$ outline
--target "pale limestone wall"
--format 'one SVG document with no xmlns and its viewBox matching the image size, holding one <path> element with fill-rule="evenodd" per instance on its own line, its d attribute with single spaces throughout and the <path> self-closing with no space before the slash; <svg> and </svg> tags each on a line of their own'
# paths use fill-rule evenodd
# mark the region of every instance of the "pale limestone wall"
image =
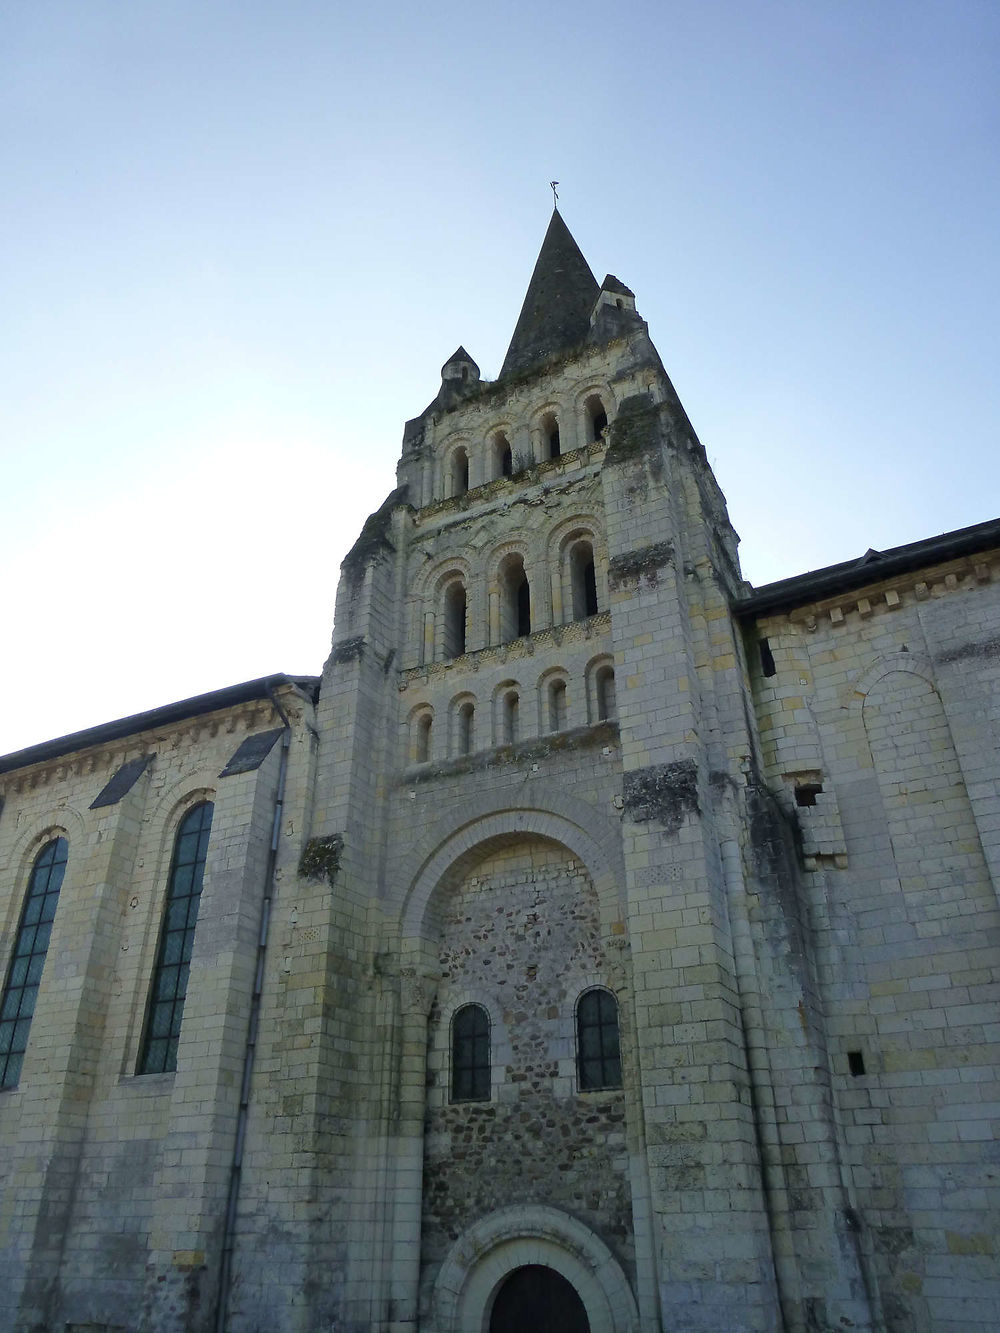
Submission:
<svg viewBox="0 0 1000 1333">
<path fill-rule="evenodd" d="M 886 1329 L 985 1330 L 1000 1321 L 995 1235 L 1000 1201 L 990 1165 L 1000 1114 L 997 1011 L 1000 922 L 997 901 L 997 792 L 1000 559 L 976 556 L 759 621 L 752 636 L 766 635 L 778 670 L 768 679 L 753 662 L 766 780 L 801 829 L 807 869 L 803 883 L 815 970 L 824 1009 L 844 1166 Z M 795 785 L 823 785 L 812 806 L 795 806 Z M 860 1052 L 865 1073 L 851 1075 L 847 1052 Z"/>
<path fill-rule="evenodd" d="M 251 703 L 6 775 L 0 834 L 0 964 L 5 976 L 31 863 L 38 847 L 60 830 L 69 840 L 69 857 L 19 1085 L 0 1094 L 0 1170 L 4 1180 L 2 1323 L 13 1330 L 85 1325 L 172 1330 L 210 1328 L 218 1271 L 221 1222 L 231 1162 L 280 746 L 253 772 L 219 778 L 222 769 L 246 736 L 281 724 L 270 703 Z M 207 798 L 215 807 L 176 1074 L 140 1075 L 136 1071 L 176 826 L 186 808 Z M 155 758 L 120 802 L 91 811 L 90 804 L 123 761 L 150 752 Z M 310 742 L 301 729 L 291 746 L 289 795 L 301 800 Z M 284 702 L 301 722 L 306 704 L 290 690 Z"/>
</svg>

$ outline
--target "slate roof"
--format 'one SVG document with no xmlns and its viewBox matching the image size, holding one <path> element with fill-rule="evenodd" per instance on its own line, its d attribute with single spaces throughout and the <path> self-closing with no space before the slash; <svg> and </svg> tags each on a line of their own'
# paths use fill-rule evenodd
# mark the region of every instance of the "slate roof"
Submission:
<svg viewBox="0 0 1000 1333">
<path fill-rule="evenodd" d="M 602 290 L 610 293 L 623 295 L 633 298 L 636 294 L 619 279 L 615 275 L 607 274 L 602 284 Z"/>
<path fill-rule="evenodd" d="M 837 596 L 857 588 L 911 571 L 1000 546 L 1000 520 L 991 520 L 979 524 L 880 552 L 870 549 L 861 557 L 762 586 L 734 603 L 734 609 L 740 617 L 759 616 L 775 611 L 785 610 L 827 597 Z"/>
<path fill-rule="evenodd" d="M 479 369 L 473 358 L 469 354 L 463 346 L 459 346 L 457 350 L 449 357 L 442 367 L 442 374 L 449 365 L 467 363 Z"/>
<path fill-rule="evenodd" d="M 46 761 L 92 746 L 121 739 L 147 730 L 164 726 L 249 701 L 268 698 L 275 686 L 293 684 L 315 699 L 321 678 L 314 676 L 289 676 L 281 672 L 273 675 L 238 684 L 74 733 L 0 757 L 0 774 L 35 763 Z"/>
<path fill-rule="evenodd" d="M 539 253 L 522 308 L 499 377 L 501 381 L 530 370 L 553 354 L 568 351 L 583 342 L 589 332 L 590 318 L 600 290 L 596 279 L 557 209 L 553 214 Z"/>
</svg>

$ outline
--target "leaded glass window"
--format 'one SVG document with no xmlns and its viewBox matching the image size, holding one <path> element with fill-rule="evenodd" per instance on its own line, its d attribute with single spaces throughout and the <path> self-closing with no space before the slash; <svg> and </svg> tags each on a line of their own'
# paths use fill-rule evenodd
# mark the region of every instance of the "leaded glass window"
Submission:
<svg viewBox="0 0 1000 1333">
<path fill-rule="evenodd" d="M 584 993 L 577 1005 L 577 1051 L 579 1088 L 584 1091 L 622 1087 L 618 1007 L 614 994 L 604 989 L 593 989 Z"/>
<path fill-rule="evenodd" d="M 454 1017 L 452 1027 L 452 1101 L 472 1101 L 489 1100 L 491 1093 L 491 1065 L 489 1020 L 486 1010 L 478 1004 L 469 1004 L 458 1010 Z"/>
<path fill-rule="evenodd" d="M 210 801 L 192 808 L 181 821 L 176 838 L 170 873 L 166 909 L 159 945 L 140 1064 L 140 1074 L 176 1071 L 178 1042 L 187 988 L 190 962 L 198 913 L 214 806 Z"/>
<path fill-rule="evenodd" d="M 19 1079 L 39 985 L 68 856 L 68 845 L 65 838 L 59 836 L 44 847 L 35 860 L 0 1007 L 0 1087 L 15 1087 Z"/>
</svg>

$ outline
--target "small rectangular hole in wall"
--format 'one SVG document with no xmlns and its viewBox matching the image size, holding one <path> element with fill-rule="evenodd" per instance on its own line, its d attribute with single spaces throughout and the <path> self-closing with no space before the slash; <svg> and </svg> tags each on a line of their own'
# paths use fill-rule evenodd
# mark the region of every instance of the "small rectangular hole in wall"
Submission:
<svg viewBox="0 0 1000 1333">
<path fill-rule="evenodd" d="M 847 1051 L 848 1065 L 850 1074 L 855 1077 L 864 1075 L 866 1071 L 863 1053 L 859 1050 Z"/>
<path fill-rule="evenodd" d="M 767 637 L 762 637 L 759 641 L 759 648 L 762 671 L 765 677 L 773 677 L 776 673 L 776 667 L 773 655 Z"/>
<path fill-rule="evenodd" d="M 816 806 L 816 796 L 823 791 L 822 785 L 814 783 L 810 784 L 803 783 L 795 786 L 795 798 L 797 806 L 801 807 Z"/>
</svg>

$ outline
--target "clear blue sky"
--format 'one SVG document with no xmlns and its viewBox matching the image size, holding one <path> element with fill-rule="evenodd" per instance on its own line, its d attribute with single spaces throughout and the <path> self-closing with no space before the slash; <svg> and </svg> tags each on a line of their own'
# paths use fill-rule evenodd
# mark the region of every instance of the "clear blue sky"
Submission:
<svg viewBox="0 0 1000 1333">
<path fill-rule="evenodd" d="M 461 341 L 489 376 L 498 371 L 549 215 L 549 179 L 559 178 L 562 212 L 599 278 L 609 270 L 628 283 L 728 497 L 748 577 L 758 584 L 1000 514 L 998 443 L 1000 7 L 995 0 L 714 0 L 607 5 L 582 0 L 476 6 L 208 0 L 0 0 L 0 454 L 5 617 L 0 752 L 275 670 L 318 673 L 328 650 L 338 567 L 365 517 L 392 487 L 403 423 L 436 393 L 441 363 Z"/>
</svg>

